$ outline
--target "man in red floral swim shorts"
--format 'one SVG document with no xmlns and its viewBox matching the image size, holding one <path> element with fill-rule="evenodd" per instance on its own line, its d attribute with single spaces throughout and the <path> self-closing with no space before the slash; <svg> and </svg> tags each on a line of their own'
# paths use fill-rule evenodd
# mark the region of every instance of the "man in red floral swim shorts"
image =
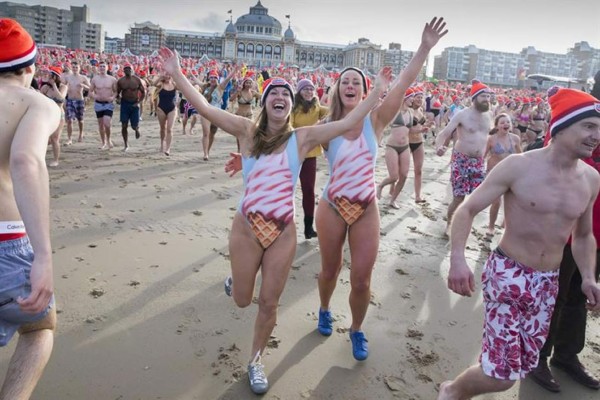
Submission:
<svg viewBox="0 0 600 400">
<path fill-rule="evenodd" d="M 495 167 L 484 181 L 456 211 L 451 228 L 451 255 L 448 287 L 457 294 L 470 297 L 475 290 L 474 276 L 465 259 L 464 249 L 475 216 L 503 194 L 505 201 L 505 231 L 496 250 L 491 253 L 484 267 L 482 286 L 485 310 L 482 351 L 479 364 L 469 368 L 455 379 L 441 384 L 438 400 L 467 399 L 480 394 L 503 391 L 513 386 L 516 380 L 521 379 L 537 365 L 540 351 L 546 339 L 558 289 L 558 268 L 562 258 L 564 245 L 572 234 L 572 250 L 582 277 L 582 291 L 588 299 L 588 308 L 595 310 L 600 309 L 600 288 L 595 279 L 596 242 L 592 230 L 592 209 L 600 187 L 600 177 L 596 170 L 580 160 L 590 157 L 600 141 L 600 101 L 585 93 L 576 90 L 552 88 L 549 92 L 551 109 L 550 133 L 553 139 L 548 147 L 509 157 Z"/>
</svg>

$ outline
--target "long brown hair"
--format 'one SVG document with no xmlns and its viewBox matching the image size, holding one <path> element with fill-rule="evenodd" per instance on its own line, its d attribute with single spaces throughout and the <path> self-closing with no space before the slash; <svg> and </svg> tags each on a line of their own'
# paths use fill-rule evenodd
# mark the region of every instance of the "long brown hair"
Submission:
<svg viewBox="0 0 600 400">
<path fill-rule="evenodd" d="M 257 158 L 261 155 L 268 155 L 272 153 L 288 140 L 293 132 L 293 128 L 290 122 L 290 116 L 288 116 L 286 123 L 281 130 L 274 135 L 269 135 L 267 132 L 268 119 L 266 110 L 263 108 L 258 116 L 256 128 L 253 138 L 253 147 L 250 155 Z"/>
</svg>

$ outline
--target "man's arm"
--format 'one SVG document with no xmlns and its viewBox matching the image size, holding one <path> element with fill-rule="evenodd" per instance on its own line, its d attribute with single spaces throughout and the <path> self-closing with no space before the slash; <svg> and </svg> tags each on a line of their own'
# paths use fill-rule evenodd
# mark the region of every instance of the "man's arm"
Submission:
<svg viewBox="0 0 600 400">
<path fill-rule="evenodd" d="M 52 261 L 52 254 L 49 227 L 49 180 L 45 162 L 45 157 L 48 138 L 58 127 L 60 119 L 59 109 L 48 99 L 37 99 L 36 103 L 30 106 L 18 125 L 10 150 L 10 169 L 15 198 L 35 255 L 31 270 L 31 280 L 32 290 L 30 296 L 25 299 L 16 299 L 24 312 L 38 313 L 44 310 L 48 305 L 53 292 Z"/>
<path fill-rule="evenodd" d="M 146 93 L 146 89 L 142 81 L 138 77 L 139 82 L 138 91 L 140 93 L 139 100 L 137 101 L 141 102 L 144 100 Z"/>
<path fill-rule="evenodd" d="M 588 308 L 596 310 L 600 310 L 600 288 L 596 282 L 595 276 L 597 244 L 593 232 L 593 221 L 592 223 L 593 208 L 600 189 L 600 176 L 597 172 L 590 169 L 590 176 L 589 180 L 593 195 L 585 211 L 577 220 L 572 233 L 572 253 L 581 275 L 582 281 L 582 291 L 586 296 L 588 300 Z"/>
<path fill-rule="evenodd" d="M 435 142 L 436 148 L 436 152 L 438 156 L 442 156 L 445 152 L 447 148 L 446 149 L 445 143 L 450 137 L 453 131 L 459 126 L 464 110 L 462 110 L 454 116 L 442 130 L 438 134 Z"/>
<path fill-rule="evenodd" d="M 468 266 L 464 255 L 464 251 L 474 218 L 477 214 L 490 205 L 495 200 L 508 191 L 512 184 L 514 177 L 518 176 L 522 162 L 520 156 L 510 156 L 492 170 L 483 182 L 457 209 L 452 219 L 450 239 L 451 243 L 450 269 L 448 279 L 448 288 L 458 294 L 470 297 L 475 288 L 473 272 Z"/>
</svg>

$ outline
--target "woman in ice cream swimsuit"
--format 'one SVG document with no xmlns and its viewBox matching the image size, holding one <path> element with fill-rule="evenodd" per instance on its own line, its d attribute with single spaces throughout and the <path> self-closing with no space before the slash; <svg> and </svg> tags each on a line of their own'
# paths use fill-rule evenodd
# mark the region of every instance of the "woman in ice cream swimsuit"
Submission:
<svg viewBox="0 0 600 400">
<path fill-rule="evenodd" d="M 385 67 L 378 75 L 375 92 L 343 120 L 334 123 L 298 128 L 295 132 L 289 122 L 293 101 L 292 87 L 284 79 L 275 78 L 265 83 L 261 100 L 263 108 L 256 122 L 209 105 L 205 98 L 193 88 L 181 72 L 177 58 L 169 49 L 164 48 L 159 52 L 164 61 L 164 66 L 188 100 L 204 118 L 239 139 L 244 176 L 245 192 L 233 221 L 229 243 L 232 278 L 226 281 L 226 292 L 232 293 L 235 303 L 240 307 L 247 307 L 252 303 L 257 273 L 261 270 L 262 282 L 258 299 L 258 314 L 256 318 L 252 348 L 248 371 L 250 387 L 254 393 L 260 394 L 268 391 L 268 383 L 261 360 L 261 355 L 276 324 L 278 303 L 286 282 L 296 248 L 296 230 L 293 222 L 294 210 L 294 190 L 299 173 L 300 165 L 309 151 L 319 144 L 326 143 L 360 123 L 376 103 L 391 79 L 391 68 Z"/>
<path fill-rule="evenodd" d="M 363 360 L 368 356 L 367 341 L 361 329 L 370 299 L 370 281 L 378 249 L 380 230 L 379 212 L 377 207 L 374 174 L 377 148 L 385 127 L 392 122 L 401 107 L 406 89 L 416 78 L 430 50 L 446 32 L 444 20 L 435 18 L 424 29 L 420 47 L 406 68 L 398 77 L 382 103 L 365 118 L 362 124 L 357 124 L 325 145 L 329 165 L 330 177 L 318 206 L 316 216 L 316 221 L 322 265 L 318 280 L 320 303 L 318 330 L 322 335 L 329 336 L 333 330 L 331 313 L 329 307 L 342 265 L 343 246 L 347 236 L 351 254 L 350 291 L 350 306 L 352 314 L 350 334 L 354 359 Z M 357 68 L 345 68 L 332 90 L 329 121 L 344 121 L 346 115 L 359 105 L 367 90 L 366 78 Z"/>
</svg>

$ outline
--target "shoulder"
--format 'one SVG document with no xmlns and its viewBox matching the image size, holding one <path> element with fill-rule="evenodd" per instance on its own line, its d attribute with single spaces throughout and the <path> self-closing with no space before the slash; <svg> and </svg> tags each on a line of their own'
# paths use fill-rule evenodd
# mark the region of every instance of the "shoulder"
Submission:
<svg viewBox="0 0 600 400">
<path fill-rule="evenodd" d="M 509 137 L 514 140 L 520 141 L 522 139 L 519 136 L 513 133 L 509 133 Z"/>
</svg>

